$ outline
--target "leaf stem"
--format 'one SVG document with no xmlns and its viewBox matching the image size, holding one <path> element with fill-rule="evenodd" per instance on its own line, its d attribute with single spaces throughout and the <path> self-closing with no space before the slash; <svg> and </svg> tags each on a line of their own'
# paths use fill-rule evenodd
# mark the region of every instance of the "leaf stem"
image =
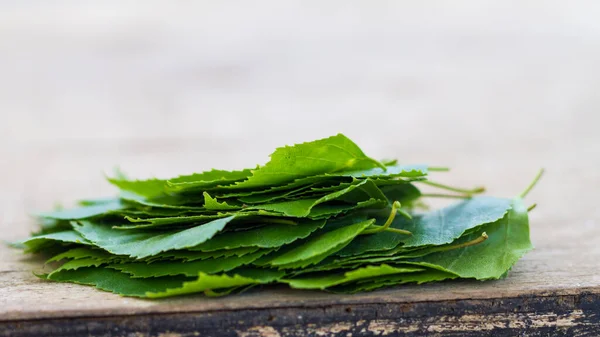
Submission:
<svg viewBox="0 0 600 337">
<path fill-rule="evenodd" d="M 531 205 L 527 208 L 528 213 L 529 212 L 536 208 L 537 206 L 537 204 L 535 203 Z"/>
<path fill-rule="evenodd" d="M 370 158 L 369 157 L 370 161 L 371 161 L 379 167 L 385 172 L 387 171 L 387 167 L 384 164 L 377 160 Z"/>
<path fill-rule="evenodd" d="M 542 176 L 544 172 L 544 170 L 543 168 L 539 170 L 537 174 L 533 180 L 527 187 L 519 196 L 521 198 L 525 198 L 528 193 L 530 192 L 540 179 Z"/>
<path fill-rule="evenodd" d="M 446 167 L 427 167 L 428 171 L 435 172 L 446 172 L 450 171 L 450 168 Z"/>
<path fill-rule="evenodd" d="M 444 247 L 440 247 L 439 250 L 435 250 L 438 251 L 444 251 L 458 249 L 476 245 L 483 242 L 488 239 L 489 236 L 488 236 L 486 232 L 483 232 L 479 237 L 473 240 L 459 244 Z"/>
<path fill-rule="evenodd" d="M 392 228 L 386 228 L 385 231 L 391 232 L 404 235 L 411 235 L 413 234 L 409 231 L 400 229 Z"/>
<path fill-rule="evenodd" d="M 407 219 L 411 220 L 412 218 L 412 217 L 409 213 L 402 209 L 398 209 L 398 213 Z"/>
<path fill-rule="evenodd" d="M 397 163 L 397 159 L 383 159 L 379 161 L 386 166 L 396 165 Z"/>
<path fill-rule="evenodd" d="M 411 217 L 406 211 L 400 210 L 401 206 L 400 202 L 396 201 L 392 204 L 392 208 L 387 220 L 386 221 L 383 226 L 372 225 L 367 229 L 360 233 L 362 235 L 380 233 L 378 232 L 387 231 L 407 235 L 412 235 L 412 233 L 408 231 L 394 228 L 389 228 L 393 222 L 398 211 L 405 216 Z"/>
<path fill-rule="evenodd" d="M 464 199 L 468 199 L 472 197 L 469 195 L 456 195 L 446 194 L 428 193 L 424 193 L 420 195 L 422 196 L 420 197 L 425 197 L 444 198 L 451 198 Z"/>
<path fill-rule="evenodd" d="M 400 210 L 401 206 L 400 202 L 396 201 L 394 201 L 394 203 L 392 205 L 392 209 L 388 218 L 384 224 L 383 227 L 384 229 L 389 228 L 393 221 L 395 217 L 398 210 L 399 208 Z"/>
<path fill-rule="evenodd" d="M 411 235 L 413 234 L 409 231 L 395 228 L 389 228 L 391 227 L 386 228 L 383 226 L 375 225 L 371 225 L 368 229 L 363 231 L 360 235 L 375 234 L 380 232 L 385 231 L 401 234 L 406 235 Z"/>
<path fill-rule="evenodd" d="M 461 193 L 469 195 L 481 193 L 485 191 L 485 189 L 483 186 L 474 188 L 475 189 L 468 189 L 458 188 L 446 185 L 431 181 L 427 180 L 425 181 L 421 181 L 422 183 L 435 187 L 443 189 L 454 192 Z"/>
</svg>

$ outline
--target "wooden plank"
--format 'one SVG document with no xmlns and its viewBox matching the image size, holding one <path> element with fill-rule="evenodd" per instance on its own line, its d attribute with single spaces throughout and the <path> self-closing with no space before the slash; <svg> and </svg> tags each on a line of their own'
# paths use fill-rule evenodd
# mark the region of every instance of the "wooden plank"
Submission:
<svg viewBox="0 0 600 337">
<path fill-rule="evenodd" d="M 208 312 L 188 312 L 126 316 L 84 317 L 75 320 L 71 318 L 59 318 L 48 320 L 8 322 L 4 324 L 6 336 L 32 336 L 36 335 L 57 336 L 101 335 L 120 336 L 255 336 L 259 337 L 284 336 L 371 336 L 375 335 L 480 336 L 513 336 L 517 335 L 538 336 L 597 336 L 599 323 L 598 304 L 600 297 L 596 294 L 583 293 L 578 295 L 555 295 L 544 297 L 511 297 L 498 300 L 460 300 L 408 303 L 329 304 L 324 306 L 294 307 L 231 310 Z"/>
<path fill-rule="evenodd" d="M 31 270 L 39 270 L 42 261 L 25 257 L 20 252 L 1 247 L 0 252 L 0 330 L 13 336 L 17 331 L 23 335 L 77 335 L 87 330 L 100 334 L 118 330 L 114 335 L 136 332 L 152 335 L 174 331 L 187 335 L 254 335 L 285 334 L 314 335 L 319 331 L 360 332 L 428 333 L 433 332 L 449 335 L 466 335 L 471 330 L 512 335 L 516 330 L 542 334 L 553 329 L 575 334 L 598 331 L 600 276 L 597 269 L 600 256 L 599 229 L 594 218 L 589 216 L 595 208 L 593 200 L 581 199 L 579 203 L 580 213 L 563 213 L 563 200 L 555 196 L 583 193 L 595 179 L 595 172 L 581 172 L 576 178 L 559 165 L 548 166 L 549 173 L 528 199 L 540 205 L 531 215 L 533 240 L 537 248 L 519 262 L 506 280 L 486 282 L 451 282 L 420 286 L 409 286 L 349 296 L 303 291 L 292 291 L 282 287 L 262 289 L 237 296 L 216 299 L 199 296 L 153 301 L 124 298 L 79 285 L 50 283 L 39 280 L 31 274 Z M 532 160 L 522 160 L 523 168 L 499 166 L 488 169 L 496 160 L 491 153 L 489 157 L 479 157 L 467 171 L 438 174 L 444 181 L 457 182 L 488 181 L 491 193 L 508 194 L 520 191 L 534 172 Z M 43 173 L 33 183 L 44 186 L 36 202 L 51 204 L 60 195 L 67 201 L 83 189 L 77 181 L 62 184 L 65 191 L 54 193 L 56 181 Z M 24 229 L 33 227 L 22 212 L 22 200 L 5 201 L 7 211 L 3 214 L 16 221 L 2 223 L 10 238 L 25 235 Z M 84 170 L 78 155 L 61 159 L 59 166 L 74 175 L 83 174 L 77 170 Z M 105 184 L 100 177 L 90 177 L 86 190 L 102 190 Z M 25 180 L 29 170 L 23 166 L 21 173 L 15 172 L 17 180 Z M 35 151 L 25 159 L 39 169 Z M 4 200 L 11 200 L 13 194 L 5 190 L 2 194 Z M 94 157 L 100 166 L 107 156 Z M 162 156 L 154 156 L 157 163 L 163 162 Z M 14 177 L 2 180 L 8 186 Z M 581 209 L 581 203 L 587 203 L 587 211 Z M 187 158 L 186 153 L 179 153 L 178 157 Z M 79 150 L 69 149 L 76 154 Z"/>
<path fill-rule="evenodd" d="M 121 335 L 181 336 L 208 335 L 264 336 L 307 335 L 513 335 L 600 335 L 600 209 L 598 205 L 600 154 L 598 100 L 600 23 L 589 6 L 545 3 L 543 7 L 454 4 L 435 10 L 419 4 L 357 5 L 339 13 L 342 3 L 324 5 L 318 10 L 292 3 L 265 6 L 236 4 L 237 12 L 226 5 L 178 4 L 150 1 L 144 9 L 114 0 L 78 7 L 67 1 L 57 1 L 53 6 L 29 8 L 27 4 L 0 5 L 0 234 L 2 241 L 23 238 L 35 227 L 26 213 L 85 198 L 115 193 L 102 179 L 102 171 L 109 172 L 115 164 L 135 176 L 164 176 L 212 168 L 237 168 L 263 162 L 274 147 L 344 132 L 375 157 L 397 157 L 404 162 L 422 162 L 453 167 L 452 173 L 438 173 L 439 181 L 469 186 L 484 183 L 492 195 L 513 196 L 521 190 L 541 165 L 548 173 L 527 199 L 540 205 L 531 213 L 532 236 L 536 249 L 519 261 L 506 280 L 487 282 L 466 281 L 396 288 L 348 296 L 273 287 L 215 300 L 198 296 L 155 301 L 124 298 L 83 286 L 43 282 L 32 275 L 42 262 L 0 245 L 0 335 L 20 336 Z"/>
</svg>

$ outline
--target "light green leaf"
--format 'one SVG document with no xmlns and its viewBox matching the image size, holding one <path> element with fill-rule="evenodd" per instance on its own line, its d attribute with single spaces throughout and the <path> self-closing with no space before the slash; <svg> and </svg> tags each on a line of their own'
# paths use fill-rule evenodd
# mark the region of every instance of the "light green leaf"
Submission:
<svg viewBox="0 0 600 337">
<path fill-rule="evenodd" d="M 225 274 L 217 275 L 210 275 L 203 273 L 199 273 L 197 280 L 186 282 L 180 287 L 174 288 L 170 288 L 161 292 L 147 292 L 146 296 L 150 298 L 157 298 L 174 296 L 192 293 L 203 292 L 209 290 L 236 287 L 254 284 L 269 283 L 284 275 L 283 273 L 269 270 L 262 270 L 258 273 L 252 273 L 234 272 L 233 276 Z"/>
<path fill-rule="evenodd" d="M 135 180 L 128 180 L 125 178 L 111 178 L 107 177 L 107 180 L 112 184 L 117 187 L 122 191 L 129 192 L 129 195 L 133 194 L 137 195 L 141 197 L 146 197 L 151 198 L 163 195 L 166 191 L 165 184 L 166 186 L 166 181 L 161 179 Z"/>
<path fill-rule="evenodd" d="M 218 202 L 217 199 L 211 197 L 207 192 L 203 192 L 204 200 L 204 207 L 208 210 L 235 210 L 240 209 L 240 206 L 230 205 L 225 202 Z"/>
<path fill-rule="evenodd" d="M 406 273 L 387 275 L 379 277 L 365 279 L 354 282 L 341 285 L 330 288 L 327 290 L 337 293 L 349 293 L 351 294 L 359 292 L 370 291 L 384 287 L 394 286 L 412 283 L 421 284 L 430 282 L 434 282 L 458 278 L 454 274 L 432 269 L 428 269 L 423 271 L 417 272 Z"/>
<path fill-rule="evenodd" d="M 328 173 L 352 170 L 363 170 L 378 167 L 386 168 L 382 164 L 375 160 L 366 156 L 358 146 L 342 134 L 315 141 L 279 148 L 271 155 L 271 159 L 267 164 L 252 171 L 252 175 L 245 181 L 229 186 L 230 189 L 238 189 L 261 188 L 284 184 L 299 178 Z"/>
<path fill-rule="evenodd" d="M 214 170 L 188 175 L 181 176 L 167 180 L 159 179 L 137 180 L 129 180 L 125 177 L 107 178 L 109 182 L 116 186 L 121 190 L 136 194 L 143 197 L 152 198 L 162 196 L 168 191 L 173 191 L 190 190 L 214 187 L 220 185 L 226 185 L 246 179 L 252 172 L 248 169 L 240 171 L 232 171 Z"/>
<path fill-rule="evenodd" d="M 292 288 L 303 289 L 324 289 L 345 283 L 367 278 L 391 274 L 408 273 L 418 272 L 423 270 L 422 268 L 414 267 L 394 267 L 384 264 L 376 266 L 368 266 L 343 273 L 338 273 L 334 274 L 328 273 L 325 275 L 309 277 L 300 277 L 293 279 L 285 279 L 281 282 L 288 283 Z"/>
<path fill-rule="evenodd" d="M 226 186 L 235 182 L 246 180 L 252 173 L 252 170 L 246 169 L 239 171 L 231 171 L 217 170 L 213 169 L 213 170 L 180 177 L 168 180 L 167 185 L 168 190 L 176 192 L 199 190 L 212 188 L 220 186 Z"/>
</svg>

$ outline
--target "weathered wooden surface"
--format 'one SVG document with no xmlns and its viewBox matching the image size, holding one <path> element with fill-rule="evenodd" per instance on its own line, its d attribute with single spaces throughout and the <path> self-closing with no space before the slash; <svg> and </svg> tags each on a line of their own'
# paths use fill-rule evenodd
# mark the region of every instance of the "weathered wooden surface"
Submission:
<svg viewBox="0 0 600 337">
<path fill-rule="evenodd" d="M 465 185 L 485 183 L 491 194 L 510 196 L 520 191 L 542 165 L 548 173 L 527 199 L 540 205 L 531 215 L 533 241 L 537 248 L 516 265 L 508 279 L 491 282 L 458 282 L 397 288 L 350 296 L 272 288 L 220 299 L 196 297 L 154 301 L 123 298 L 83 286 L 42 282 L 30 273 L 41 264 L 1 245 L 0 250 L 0 335 L 199 335 L 275 336 L 282 335 L 405 335 L 600 335 L 600 135 L 597 130 L 600 120 L 600 26 L 597 3 L 543 4 L 532 6 L 454 4 L 436 9 L 398 2 L 377 5 L 337 3 L 309 5 L 271 3 L 253 6 L 241 3 L 185 4 L 145 2 L 144 8 L 119 1 L 84 6 L 64 1 L 49 6 L 24 2 L 0 3 L 0 239 L 9 240 L 25 237 L 34 226 L 26 212 L 53 207 L 55 202 L 71 204 L 75 199 L 115 193 L 101 178 L 116 165 L 135 176 L 168 175 L 216 167 L 233 168 L 264 162 L 273 147 L 343 132 L 358 142 L 369 155 L 454 167 L 452 173 L 438 175 L 442 181 Z"/>
</svg>

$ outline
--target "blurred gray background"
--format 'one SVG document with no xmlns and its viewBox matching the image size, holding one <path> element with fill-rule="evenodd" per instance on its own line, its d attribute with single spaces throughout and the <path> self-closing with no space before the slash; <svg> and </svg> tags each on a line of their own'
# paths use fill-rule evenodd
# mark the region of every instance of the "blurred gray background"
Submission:
<svg viewBox="0 0 600 337">
<path fill-rule="evenodd" d="M 344 133 L 355 141 L 372 157 L 397 157 L 404 162 L 422 162 L 453 167 L 455 172 L 439 180 L 470 185 L 486 183 L 494 194 L 515 195 L 543 165 L 550 172 L 532 197 L 557 202 L 538 211 L 556 220 L 558 234 L 570 232 L 558 223 L 573 213 L 586 213 L 577 226 L 593 226 L 600 216 L 597 206 L 575 202 L 597 196 L 600 185 L 600 138 L 598 134 L 600 99 L 600 3 L 571 1 L 420 2 L 398 1 L 258 1 L 0 1 L 0 189 L 0 224 L 4 229 L 3 238 L 23 237 L 32 227 L 26 213 L 82 198 L 112 194 L 115 190 L 102 180 L 116 165 L 135 177 L 166 176 L 212 168 L 242 168 L 265 162 L 274 147 Z M 570 202 L 568 213 L 558 207 Z"/>
</svg>

